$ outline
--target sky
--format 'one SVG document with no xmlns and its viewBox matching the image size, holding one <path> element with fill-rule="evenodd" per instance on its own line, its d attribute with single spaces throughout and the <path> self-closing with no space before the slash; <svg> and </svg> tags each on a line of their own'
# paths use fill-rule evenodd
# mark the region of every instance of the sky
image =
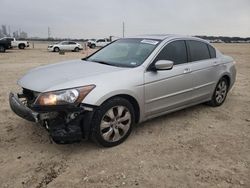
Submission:
<svg viewBox="0 0 250 188">
<path fill-rule="evenodd" d="M 0 25 L 5 24 L 10 27 L 11 32 L 20 29 L 28 33 L 29 37 L 48 37 L 48 27 L 50 27 L 51 36 L 65 38 L 96 38 L 112 36 L 122 37 L 122 22 L 125 22 L 125 36 L 129 36 L 145 34 L 177 34 L 190 35 L 229 36 L 250 37 L 250 0 L 63 0 L 0 0 Z"/>
</svg>

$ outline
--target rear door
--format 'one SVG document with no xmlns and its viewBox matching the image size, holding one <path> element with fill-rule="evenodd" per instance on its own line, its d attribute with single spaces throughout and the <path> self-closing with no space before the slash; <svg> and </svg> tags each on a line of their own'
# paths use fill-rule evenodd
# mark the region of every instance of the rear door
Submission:
<svg viewBox="0 0 250 188">
<path fill-rule="evenodd" d="M 74 50 L 76 46 L 76 42 L 74 42 L 70 41 L 69 44 L 69 50 Z"/>
<path fill-rule="evenodd" d="M 60 50 L 66 50 L 64 51 L 69 50 L 70 50 L 70 46 L 68 41 L 64 41 L 66 42 L 62 42 L 60 46 Z"/>
<path fill-rule="evenodd" d="M 192 77 L 189 65 L 188 60 L 186 45 L 185 40 L 178 40 L 169 43 L 162 49 L 153 62 L 154 63 L 159 60 L 170 60 L 174 62 L 174 66 L 171 70 L 151 71 L 145 71 L 145 113 L 147 118 L 159 115 L 167 111 L 176 109 L 187 104 L 191 101 L 193 96 L 192 81 Z"/>
<path fill-rule="evenodd" d="M 213 47 L 206 43 L 200 41 L 192 40 L 188 40 L 187 43 L 188 50 L 189 54 L 190 68 L 191 68 L 194 80 L 193 81 L 194 92 L 194 96 L 198 102 L 198 100 L 204 100 L 209 99 L 212 95 L 216 82 L 217 79 L 218 81 L 217 74 L 217 61 L 215 51 Z"/>
</svg>

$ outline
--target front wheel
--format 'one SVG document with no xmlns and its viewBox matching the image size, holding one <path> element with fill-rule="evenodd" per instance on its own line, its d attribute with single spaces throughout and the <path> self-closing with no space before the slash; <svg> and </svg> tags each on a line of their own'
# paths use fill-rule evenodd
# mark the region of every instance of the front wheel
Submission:
<svg viewBox="0 0 250 188">
<path fill-rule="evenodd" d="M 130 102 L 123 98 L 117 97 L 112 99 L 111 99 L 106 102 L 98 109 L 96 111 L 94 115 L 92 125 L 93 129 L 92 132 L 92 136 L 93 140 L 97 142 L 99 144 L 105 147 L 110 147 L 118 145 L 124 141 L 125 141 L 128 136 L 130 135 L 133 125 L 135 121 L 134 109 Z"/>
<path fill-rule="evenodd" d="M 228 91 L 229 84 L 227 79 L 224 77 L 222 77 L 217 84 L 215 90 L 213 94 L 212 100 L 208 102 L 209 105 L 215 107 L 219 106 L 223 104 L 226 98 Z"/>
<path fill-rule="evenodd" d="M 57 47 L 55 47 L 53 51 L 55 52 L 59 52 L 61 50 Z"/>
</svg>

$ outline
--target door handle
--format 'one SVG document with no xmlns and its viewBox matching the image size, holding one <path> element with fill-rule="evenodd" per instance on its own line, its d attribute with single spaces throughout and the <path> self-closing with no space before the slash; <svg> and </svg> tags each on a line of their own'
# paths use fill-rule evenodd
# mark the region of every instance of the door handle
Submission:
<svg viewBox="0 0 250 188">
<path fill-rule="evenodd" d="M 191 71 L 191 69 L 189 68 L 185 68 L 184 71 L 184 73 L 190 73 Z"/>
</svg>

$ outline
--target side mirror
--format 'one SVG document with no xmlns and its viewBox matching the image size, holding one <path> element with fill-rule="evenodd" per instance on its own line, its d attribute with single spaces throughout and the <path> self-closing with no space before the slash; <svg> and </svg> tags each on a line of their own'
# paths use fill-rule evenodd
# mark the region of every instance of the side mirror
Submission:
<svg viewBox="0 0 250 188">
<path fill-rule="evenodd" d="M 169 70 L 173 68 L 174 62 L 169 60 L 160 60 L 156 62 L 154 66 L 155 70 Z"/>
</svg>

